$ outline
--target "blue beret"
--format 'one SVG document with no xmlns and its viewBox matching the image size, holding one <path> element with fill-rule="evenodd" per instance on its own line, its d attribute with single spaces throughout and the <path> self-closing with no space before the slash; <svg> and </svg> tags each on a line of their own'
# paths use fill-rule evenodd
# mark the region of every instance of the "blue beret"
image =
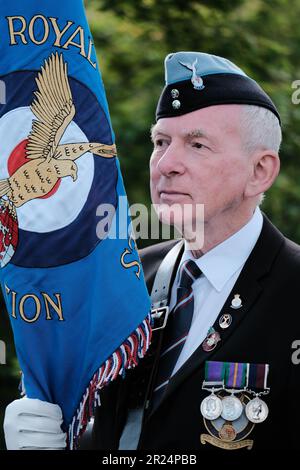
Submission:
<svg viewBox="0 0 300 470">
<path fill-rule="evenodd" d="M 166 117 L 173 117 L 182 115 L 208 106 L 224 104 L 247 104 L 259 106 L 266 108 L 275 114 L 280 124 L 280 116 L 274 104 L 271 99 L 258 84 L 233 63 L 227 59 L 217 56 L 199 52 L 176 52 L 168 55 L 165 60 L 165 80 L 166 84 L 161 94 L 156 111 L 156 120 Z"/>
</svg>

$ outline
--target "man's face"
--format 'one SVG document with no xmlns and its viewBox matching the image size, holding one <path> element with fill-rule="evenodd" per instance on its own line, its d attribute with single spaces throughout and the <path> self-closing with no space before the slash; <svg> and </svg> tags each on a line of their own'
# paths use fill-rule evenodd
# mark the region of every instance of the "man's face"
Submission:
<svg viewBox="0 0 300 470">
<path fill-rule="evenodd" d="M 244 190 L 252 169 L 250 156 L 246 155 L 242 147 L 241 132 L 239 123 L 241 110 L 240 105 L 218 105 L 209 107 L 177 117 L 160 119 L 153 129 L 153 137 L 154 147 L 150 162 L 151 196 L 154 204 L 171 206 L 175 204 L 182 206 L 186 204 L 204 204 L 205 223 L 225 213 L 235 213 L 244 201 Z M 168 223 L 168 211 L 161 210 L 158 215 L 163 222 Z M 176 214 L 171 222 L 177 225 L 182 222 L 176 219 Z"/>
</svg>

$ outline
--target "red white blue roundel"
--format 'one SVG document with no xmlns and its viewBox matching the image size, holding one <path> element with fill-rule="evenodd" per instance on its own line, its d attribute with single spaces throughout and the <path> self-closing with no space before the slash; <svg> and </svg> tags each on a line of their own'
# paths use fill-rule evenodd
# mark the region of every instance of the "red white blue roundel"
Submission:
<svg viewBox="0 0 300 470">
<path fill-rule="evenodd" d="M 56 266 L 72 262 L 88 255 L 100 241 L 96 233 L 96 226 L 99 221 L 95 211 L 101 203 L 107 203 L 117 206 L 117 194 L 116 189 L 118 173 L 115 158 L 104 158 L 98 154 L 93 153 L 93 148 L 86 152 L 84 144 L 97 143 L 112 145 L 112 140 L 110 124 L 96 97 L 85 85 L 68 76 L 69 92 L 71 93 L 75 111 L 69 123 L 61 133 L 59 144 L 64 153 L 54 161 L 49 159 L 48 166 L 44 163 L 45 159 L 35 157 L 36 136 L 43 139 L 43 129 L 34 128 L 37 116 L 42 120 L 45 111 L 45 120 L 50 113 L 46 107 L 36 110 L 32 104 L 36 96 L 32 93 L 37 90 L 36 72 L 28 71 L 19 71 L 0 78 L 6 83 L 7 104 L 0 106 L 0 259 L 1 266 L 5 266 L 7 262 L 24 267 L 47 267 Z M 82 155 L 73 162 L 69 160 L 67 151 L 78 152 L 79 144 L 82 148 Z M 28 158 L 28 147 L 31 151 L 33 158 Z M 35 136 L 30 141 L 29 136 L 34 130 Z M 53 178 L 53 171 L 57 171 L 57 179 Z M 32 191 L 36 193 L 28 198 Z"/>
</svg>

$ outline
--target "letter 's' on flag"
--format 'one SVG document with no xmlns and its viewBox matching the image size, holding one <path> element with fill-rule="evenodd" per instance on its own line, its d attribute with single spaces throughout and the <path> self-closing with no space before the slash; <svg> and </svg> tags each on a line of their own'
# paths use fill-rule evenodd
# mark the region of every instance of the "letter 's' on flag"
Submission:
<svg viewBox="0 0 300 470">
<path fill-rule="evenodd" d="M 137 251 L 130 230 L 129 214 L 121 214 L 120 198 L 126 197 L 121 176 L 105 93 L 82 0 L 16 0 L 12 2 L 0 0 L 0 29 L 1 37 L 0 78 L 1 82 L 0 115 L 0 280 L 14 334 L 16 348 L 23 375 L 24 388 L 27 396 L 56 403 L 62 407 L 65 427 L 69 429 L 69 445 L 73 448 L 93 412 L 98 390 L 133 366 L 145 355 L 151 340 L 150 304 Z"/>
</svg>

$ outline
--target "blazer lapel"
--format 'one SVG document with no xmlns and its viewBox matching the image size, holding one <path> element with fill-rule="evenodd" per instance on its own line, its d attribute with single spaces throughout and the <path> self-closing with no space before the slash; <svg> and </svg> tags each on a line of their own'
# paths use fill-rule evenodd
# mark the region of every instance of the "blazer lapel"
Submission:
<svg viewBox="0 0 300 470">
<path fill-rule="evenodd" d="M 251 308 L 258 299 L 260 294 L 263 290 L 262 278 L 267 275 L 270 270 L 281 245 L 284 241 L 284 237 L 271 223 L 264 214 L 264 221 L 262 231 L 258 240 L 230 294 L 219 314 L 213 326 L 213 328 L 221 335 L 221 340 L 213 350 L 209 352 L 205 352 L 201 344 L 171 379 L 164 395 L 159 403 L 150 411 L 149 418 L 160 406 L 177 388 L 184 381 L 196 370 L 200 368 L 211 356 L 219 350 L 236 330 Z M 229 328 L 222 330 L 219 325 L 219 318 L 226 313 L 232 314 L 232 323 Z M 242 306 L 238 309 L 232 309 L 231 302 L 235 294 L 239 294 L 242 301 Z"/>
</svg>

